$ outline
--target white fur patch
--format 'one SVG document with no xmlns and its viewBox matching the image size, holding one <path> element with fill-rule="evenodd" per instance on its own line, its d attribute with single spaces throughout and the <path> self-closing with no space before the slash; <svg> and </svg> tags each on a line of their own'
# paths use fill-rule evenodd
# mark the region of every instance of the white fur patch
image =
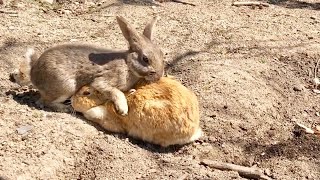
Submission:
<svg viewBox="0 0 320 180">
<path fill-rule="evenodd" d="M 203 135 L 203 130 L 202 132 L 201 128 L 198 128 L 196 132 L 194 133 L 190 139 L 191 142 L 197 140 Z"/>
<path fill-rule="evenodd" d="M 31 58 L 32 56 L 35 52 L 36 51 L 32 48 L 28 48 L 25 54 L 25 57 L 28 62 L 31 62 Z"/>
<path fill-rule="evenodd" d="M 83 113 L 85 117 L 89 120 L 95 121 L 96 120 L 101 120 L 105 119 L 107 115 L 107 111 L 105 107 L 103 106 L 99 106 L 92 108 L 87 111 Z"/>
<path fill-rule="evenodd" d="M 116 108 L 120 114 L 124 116 L 128 114 L 128 107 L 127 100 L 124 94 L 121 92 L 122 93 L 117 93 L 116 95 L 116 99 L 115 99 L 114 103 L 116 107 Z"/>
</svg>

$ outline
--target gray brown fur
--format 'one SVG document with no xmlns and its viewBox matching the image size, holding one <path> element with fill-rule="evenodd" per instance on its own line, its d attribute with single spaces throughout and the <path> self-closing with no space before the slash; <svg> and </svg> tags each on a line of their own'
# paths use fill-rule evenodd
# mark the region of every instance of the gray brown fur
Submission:
<svg viewBox="0 0 320 180">
<path fill-rule="evenodd" d="M 156 21 L 155 17 L 146 27 L 143 34 L 138 34 L 135 29 L 128 24 L 125 19 L 121 17 L 117 17 L 118 23 L 124 36 L 129 43 L 129 50 L 118 51 L 82 44 L 64 44 L 53 47 L 47 50 L 37 59 L 33 56 L 31 62 L 31 71 L 30 75 L 32 84 L 38 89 L 41 95 L 41 104 L 44 104 L 59 111 L 65 111 L 69 108 L 62 104 L 65 100 L 73 95 L 80 88 L 85 85 L 90 85 L 103 94 L 106 99 L 114 102 L 116 108 L 121 115 L 126 115 L 128 110 L 126 99 L 123 92 L 130 89 L 141 79 L 145 79 L 151 81 L 158 80 L 163 74 L 164 69 L 163 54 L 159 47 L 151 42 L 152 28 Z"/>
</svg>

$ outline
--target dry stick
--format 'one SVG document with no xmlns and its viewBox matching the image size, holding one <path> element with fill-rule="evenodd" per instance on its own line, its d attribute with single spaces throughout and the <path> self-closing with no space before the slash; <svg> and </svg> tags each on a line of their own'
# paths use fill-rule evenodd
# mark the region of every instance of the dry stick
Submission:
<svg viewBox="0 0 320 180">
<path fill-rule="evenodd" d="M 208 166 L 211 168 L 213 168 L 221 170 L 229 170 L 238 172 L 239 174 L 240 175 L 246 178 L 253 178 L 267 180 L 272 180 L 271 178 L 263 174 L 263 172 L 261 172 L 261 170 L 255 168 L 251 168 L 243 166 L 233 164 L 229 163 L 225 163 L 211 160 L 207 160 L 205 159 L 201 161 L 200 164 L 207 166 Z"/>
<path fill-rule="evenodd" d="M 9 14 L 18 14 L 18 12 L 14 11 L 0 10 L 0 13 Z"/>
<path fill-rule="evenodd" d="M 188 178 L 188 174 L 185 174 L 181 176 L 176 180 L 184 180 Z"/>
<path fill-rule="evenodd" d="M 309 128 L 302 124 L 298 123 L 296 123 L 297 125 L 303 129 L 304 129 L 305 132 L 310 134 L 314 134 L 314 130 L 313 130 L 310 128 Z"/>
<path fill-rule="evenodd" d="M 170 0 L 173 2 L 179 3 L 187 5 L 196 6 L 196 5 L 191 3 L 185 2 L 178 0 Z"/>
<path fill-rule="evenodd" d="M 320 130 L 319 132 L 320 127 L 316 126 L 315 128 L 310 128 L 302 124 L 298 123 L 296 123 L 297 125 L 305 131 L 305 133 L 313 134 L 318 135 L 320 135 Z"/>
<path fill-rule="evenodd" d="M 172 1 L 170 2 L 180 3 L 186 5 L 197 6 L 194 4 L 190 3 L 179 0 L 157 0 L 162 3 L 163 2 L 169 2 Z"/>
<path fill-rule="evenodd" d="M 249 1 L 251 2 L 233 2 L 232 5 L 237 6 L 260 6 L 269 7 L 269 4 L 268 3 L 258 2 L 253 2 Z"/>
<path fill-rule="evenodd" d="M 317 74 L 319 64 L 319 60 L 318 59 L 314 69 L 314 77 L 313 81 L 314 87 L 316 90 L 319 85 L 320 83 L 319 77 L 318 79 Z"/>
</svg>

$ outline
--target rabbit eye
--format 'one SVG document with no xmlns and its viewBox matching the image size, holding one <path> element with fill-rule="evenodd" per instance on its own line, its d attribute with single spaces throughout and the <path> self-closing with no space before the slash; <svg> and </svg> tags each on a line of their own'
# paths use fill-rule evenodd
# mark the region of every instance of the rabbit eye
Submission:
<svg viewBox="0 0 320 180">
<path fill-rule="evenodd" d="M 144 54 L 143 57 L 144 58 L 142 58 L 144 62 L 149 63 L 149 61 L 148 56 L 147 58 Z"/>
<path fill-rule="evenodd" d="M 90 93 L 89 91 L 85 91 L 84 90 L 83 95 L 87 96 L 91 94 Z"/>
</svg>

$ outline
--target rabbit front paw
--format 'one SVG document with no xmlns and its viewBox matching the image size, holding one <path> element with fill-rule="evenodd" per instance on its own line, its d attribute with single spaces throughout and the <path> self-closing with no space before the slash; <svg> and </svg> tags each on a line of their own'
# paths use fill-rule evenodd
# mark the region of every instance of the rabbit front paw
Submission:
<svg viewBox="0 0 320 180">
<path fill-rule="evenodd" d="M 126 99 L 121 98 L 121 99 L 115 102 L 115 108 L 118 114 L 123 115 L 121 116 L 126 116 L 128 113 L 128 105 Z"/>
</svg>

